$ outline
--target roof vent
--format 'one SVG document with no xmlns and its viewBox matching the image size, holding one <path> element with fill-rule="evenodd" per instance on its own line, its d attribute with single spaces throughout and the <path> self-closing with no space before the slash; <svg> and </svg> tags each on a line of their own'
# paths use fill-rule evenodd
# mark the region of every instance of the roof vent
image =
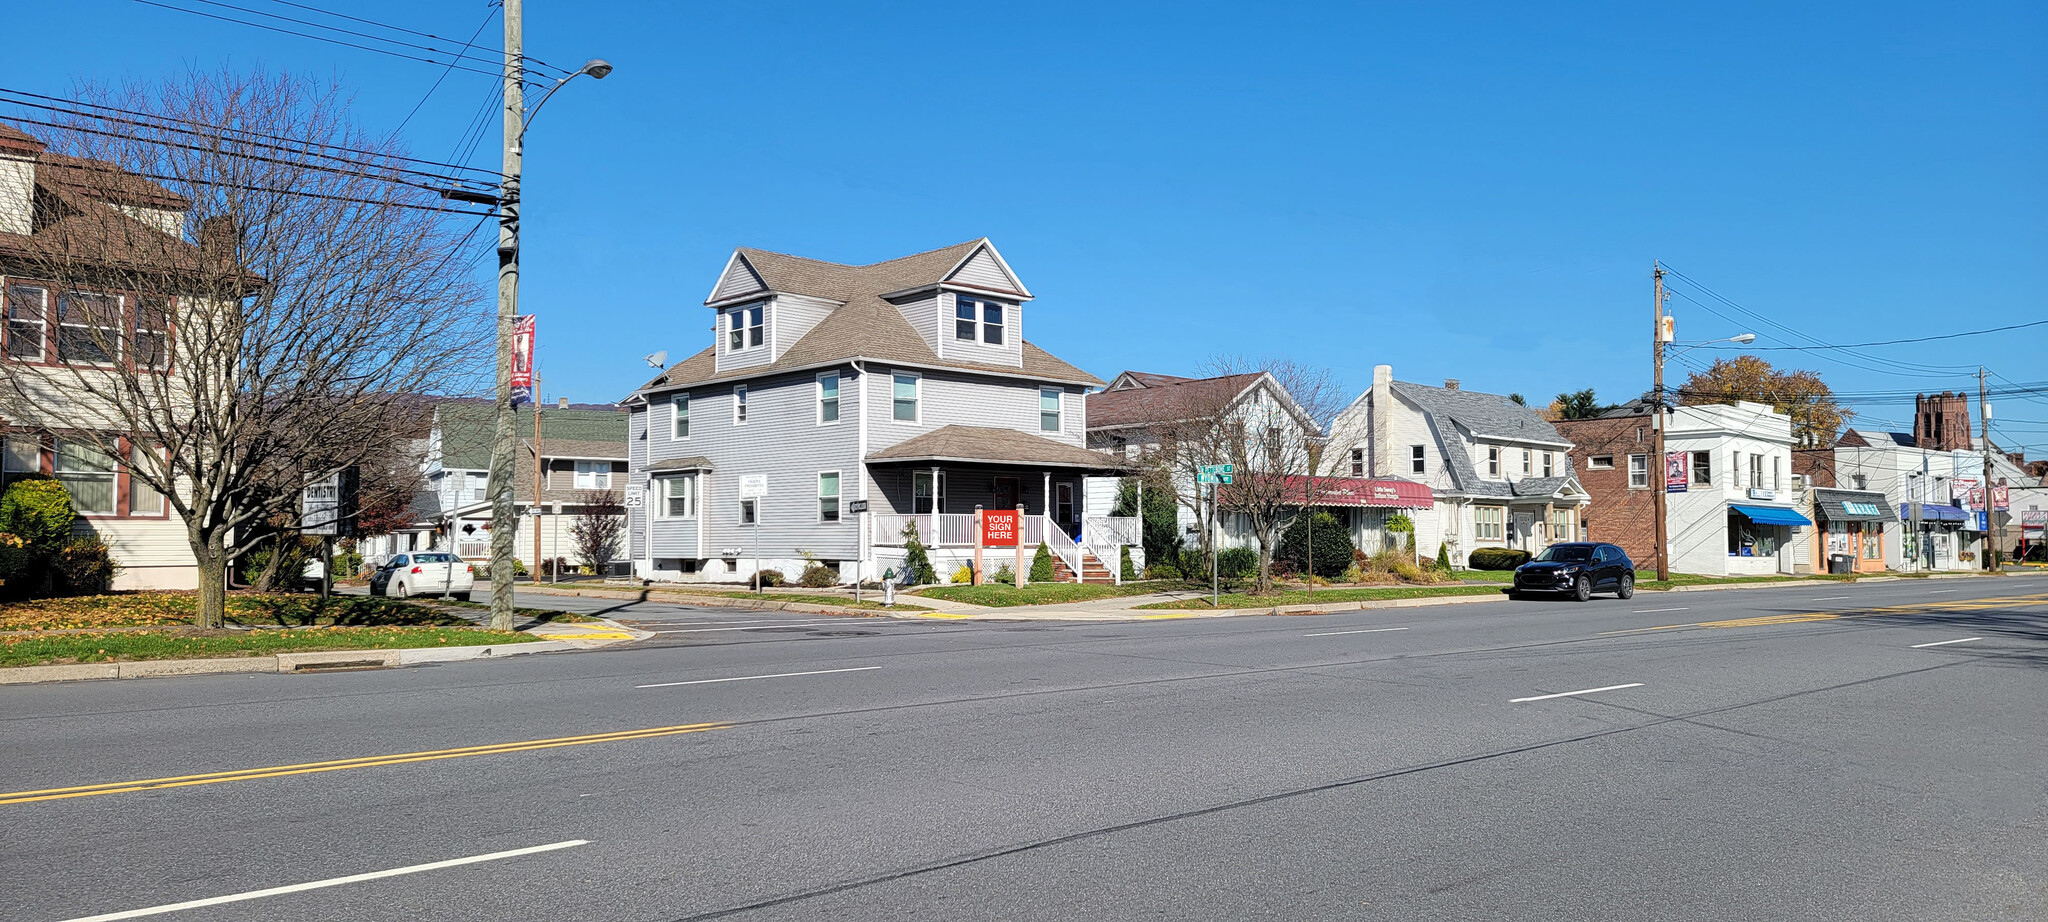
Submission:
<svg viewBox="0 0 2048 922">
<path fill-rule="evenodd" d="M 1460 383 L 1459 379 L 1451 378 L 1447 378 L 1444 382 L 1444 389 L 1454 391 L 1460 390 Z"/>
</svg>

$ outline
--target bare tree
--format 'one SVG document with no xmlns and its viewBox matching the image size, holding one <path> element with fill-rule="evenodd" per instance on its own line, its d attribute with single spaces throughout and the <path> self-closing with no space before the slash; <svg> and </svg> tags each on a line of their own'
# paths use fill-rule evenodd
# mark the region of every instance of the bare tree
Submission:
<svg viewBox="0 0 2048 922">
<path fill-rule="evenodd" d="M 355 127 L 340 89 L 304 77 L 191 71 L 167 82 L 86 88 L 81 101 L 119 118 L 73 118 L 56 129 L 35 165 L 35 228 L 27 243 L 5 254 L 11 286 L 47 325 L 40 360 L 1 364 L 14 423 L 61 434 L 89 464 L 121 465 L 134 483 L 156 490 L 182 522 L 198 566 L 200 624 L 221 625 L 228 563 L 262 538 L 255 524 L 274 515 L 294 516 L 300 484 L 389 451 L 417 394 L 476 392 L 489 369 L 489 324 L 465 240 L 482 220 L 453 217 L 391 140 Z"/>
<path fill-rule="evenodd" d="M 614 490 L 583 490 L 575 494 L 571 503 L 581 508 L 570 525 L 570 535 L 578 555 L 600 575 L 618 553 L 626 527 L 625 509 Z"/>
<path fill-rule="evenodd" d="M 1258 374 L 1261 386 L 1235 404 L 1223 417 L 1216 446 L 1234 470 L 1234 483 L 1220 490 L 1221 510 L 1241 516 L 1259 545 L 1256 592 L 1270 592 L 1273 586 L 1272 563 L 1277 541 L 1295 515 L 1309 509 L 1320 490 L 1323 425 L 1342 407 L 1343 393 L 1330 372 L 1279 359 L 1252 363 L 1227 358 L 1214 363 L 1219 374 Z"/>
<path fill-rule="evenodd" d="M 1155 418 L 1147 423 L 1144 437 L 1151 443 L 1138 458 L 1146 488 L 1172 495 L 1179 506 L 1190 511 L 1198 525 L 1196 549 L 1204 560 L 1213 552 L 1216 521 L 1208 484 L 1198 483 L 1199 468 L 1229 462 L 1224 445 L 1227 417 L 1240 395 L 1257 376 L 1247 376 L 1197 381 L 1163 390 Z"/>
</svg>

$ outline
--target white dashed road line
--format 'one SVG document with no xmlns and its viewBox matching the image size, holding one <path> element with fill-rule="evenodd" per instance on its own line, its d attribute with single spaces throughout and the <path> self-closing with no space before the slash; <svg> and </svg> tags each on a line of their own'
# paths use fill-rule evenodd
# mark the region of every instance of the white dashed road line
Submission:
<svg viewBox="0 0 2048 922">
<path fill-rule="evenodd" d="M 1922 648 L 1969 642 L 1984 639 L 1980 637 L 1965 638 L 1912 645 L 1913 648 Z"/>
<path fill-rule="evenodd" d="M 1640 687 L 1646 683 L 1630 683 L 1618 685 L 1585 689 L 1567 692 L 1512 699 L 1509 703 L 1520 703 L 1538 701 L 1615 690 Z"/>
<path fill-rule="evenodd" d="M 1395 631 L 1406 631 L 1408 627 L 1393 627 L 1391 628 L 1368 629 L 1344 631 L 1313 633 L 1303 635 L 1309 637 L 1333 636 L 1340 635 Z"/>
<path fill-rule="evenodd" d="M 749 676 L 649 684 L 634 686 L 642 689 L 701 684 L 709 684 L 738 681 L 831 674 L 875 670 L 882 668 L 881 666 L 869 666 L 838 669 L 792 673 Z"/>
</svg>

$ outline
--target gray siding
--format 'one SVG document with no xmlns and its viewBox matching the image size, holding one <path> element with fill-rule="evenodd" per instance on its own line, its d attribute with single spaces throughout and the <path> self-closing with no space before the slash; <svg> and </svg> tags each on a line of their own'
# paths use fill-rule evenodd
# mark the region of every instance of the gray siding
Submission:
<svg viewBox="0 0 2048 922">
<path fill-rule="evenodd" d="M 762 505 L 760 536 L 763 557 L 787 558 L 800 548 L 825 559 L 850 559 L 857 555 L 857 525 L 850 514 L 835 524 L 817 522 L 817 474 L 835 469 L 841 473 L 841 504 L 860 495 L 861 472 L 857 452 L 860 386 L 851 366 L 841 366 L 841 418 L 836 424 L 817 424 L 815 373 L 809 371 L 749 380 L 749 419 L 745 425 L 734 425 L 732 387 L 726 383 L 691 390 L 691 435 L 685 440 L 673 440 L 661 425 L 645 443 L 647 463 L 699 455 L 712 459 L 716 470 L 699 480 L 700 512 L 706 523 L 705 554 L 716 558 L 722 548 L 744 548 L 752 556 L 755 528 L 740 526 L 738 489 L 741 475 L 762 474 L 768 476 L 768 494 Z M 694 530 L 685 539 L 674 520 L 654 519 L 651 557 L 697 557 Z M 658 415 L 665 404 L 665 396 L 654 403 Z"/>
<path fill-rule="evenodd" d="M 790 295 L 778 295 L 770 309 L 777 315 L 771 324 L 775 336 L 772 353 L 778 358 L 828 316 L 838 305 L 829 300 Z"/>
<path fill-rule="evenodd" d="M 731 297 L 736 297 L 753 292 L 766 290 L 766 286 L 744 259 L 736 256 L 732 260 L 728 272 L 719 280 L 709 300 L 716 301 Z"/>
<path fill-rule="evenodd" d="M 1039 385 L 1028 381 L 998 378 L 946 371 L 923 371 L 920 420 L 915 424 L 893 420 L 890 368 L 878 365 L 871 368 L 877 378 L 870 384 L 873 407 L 870 415 L 869 452 L 874 452 L 946 425 L 957 425 L 1016 429 L 1083 448 L 1082 388 L 1063 385 L 1062 430 L 1055 434 L 1039 430 Z"/>
<path fill-rule="evenodd" d="M 983 247 L 975 252 L 973 256 L 952 275 L 949 280 L 985 288 L 1008 291 L 1017 291 L 1017 286 L 1002 269 L 987 248 Z"/>
<path fill-rule="evenodd" d="M 938 340 L 940 334 L 939 323 L 938 293 L 934 292 L 911 301 L 898 303 L 896 306 L 910 324 L 936 353 L 943 355 Z"/>
<path fill-rule="evenodd" d="M 725 326 L 730 308 L 715 313 L 713 322 L 716 347 L 715 360 L 717 369 L 722 372 L 765 365 L 772 361 L 778 310 L 775 297 L 759 303 L 764 304 L 764 341 L 761 347 L 750 347 L 738 352 L 728 352 L 729 339 Z"/>
<path fill-rule="evenodd" d="M 956 338 L 957 294 L 945 291 L 940 301 L 939 322 L 939 334 L 944 344 L 944 357 L 951 361 L 966 361 L 1022 367 L 1021 343 L 1023 338 L 1021 305 L 1002 300 L 1004 309 L 1003 340 L 1000 345 L 986 344 L 982 338 L 982 327 L 978 310 L 975 339 L 965 340 Z"/>
<path fill-rule="evenodd" d="M 644 469 L 647 462 L 647 428 L 651 410 L 645 406 L 632 407 L 629 416 L 629 464 L 631 469 L 626 477 L 628 491 L 638 490 L 645 498 L 648 476 Z M 627 507 L 627 558 L 636 560 L 647 558 L 646 512 L 652 500 L 649 496 L 638 509 Z M 661 409 L 664 413 L 666 404 L 660 404 Z"/>
</svg>

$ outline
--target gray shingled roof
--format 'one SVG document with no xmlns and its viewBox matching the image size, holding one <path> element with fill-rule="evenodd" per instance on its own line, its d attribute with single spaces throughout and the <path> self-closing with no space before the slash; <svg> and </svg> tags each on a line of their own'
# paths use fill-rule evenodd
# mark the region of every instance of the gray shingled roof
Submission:
<svg viewBox="0 0 2048 922">
<path fill-rule="evenodd" d="M 1439 430 L 1438 443 L 1446 461 L 1446 467 L 1458 489 L 1470 495 L 1507 498 L 1530 495 L 1545 495 L 1555 492 L 1568 477 L 1526 479 L 1517 484 L 1480 478 L 1456 433 L 1442 430 L 1447 424 L 1462 428 L 1477 437 L 1547 444 L 1569 449 L 1571 443 L 1558 434 L 1554 427 L 1530 408 L 1513 402 L 1505 396 L 1396 381 L 1390 384 L 1395 393 L 1417 405 Z"/>
<path fill-rule="evenodd" d="M 1105 470 L 1119 469 L 1125 466 L 1121 458 L 1055 441 L 1028 433 L 1010 429 L 948 425 L 869 454 L 870 462 L 890 461 L 911 462 L 940 461 L 1051 466 Z"/>
<path fill-rule="evenodd" d="M 827 299 L 841 304 L 771 364 L 717 372 L 714 348 L 707 348 L 667 369 L 642 388 L 649 389 L 746 378 L 860 358 L 925 366 L 1017 373 L 1043 380 L 1101 386 L 1104 382 L 1027 341 L 1022 343 L 1022 367 L 940 359 L 897 307 L 879 296 L 939 283 L 950 270 L 982 244 L 985 238 L 866 266 L 851 266 L 743 247 L 737 250 L 773 292 Z"/>
<path fill-rule="evenodd" d="M 1815 503 L 1822 517 L 1837 522 L 1863 521 L 1900 522 L 1899 518 L 1887 497 L 1882 492 L 1815 488 L 1813 492 Z M 1874 504 L 1880 514 L 1874 517 L 1849 512 L 1843 504 L 1851 501 Z"/>
</svg>

